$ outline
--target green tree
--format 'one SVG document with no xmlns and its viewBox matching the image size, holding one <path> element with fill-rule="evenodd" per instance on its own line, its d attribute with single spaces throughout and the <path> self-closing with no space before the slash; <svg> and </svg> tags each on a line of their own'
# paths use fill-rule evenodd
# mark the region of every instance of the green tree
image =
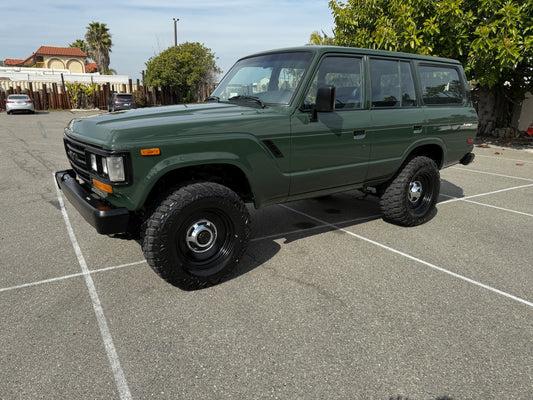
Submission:
<svg viewBox="0 0 533 400">
<path fill-rule="evenodd" d="M 327 35 L 324 31 L 320 32 L 319 31 L 315 31 L 310 35 L 310 39 L 308 45 L 333 45 L 334 43 L 334 38 Z"/>
<path fill-rule="evenodd" d="M 206 48 L 203 44 L 196 42 L 186 42 L 170 48 L 151 58 L 146 63 L 145 84 L 149 86 L 159 86 L 171 89 L 176 95 L 179 101 L 198 101 L 201 97 L 204 86 L 214 82 L 215 74 L 221 72 L 216 63 L 216 58 L 210 49 Z"/>
<path fill-rule="evenodd" d="M 109 54 L 112 46 L 111 35 L 105 23 L 92 22 L 87 26 L 87 30 L 85 37 L 89 57 L 94 60 L 100 73 L 105 75 L 109 70 L 110 58 Z"/>
<path fill-rule="evenodd" d="M 83 52 L 89 56 L 89 52 L 87 44 L 84 39 L 77 39 L 77 40 L 70 44 L 69 43 L 69 47 L 74 48 L 78 48 L 82 50 Z"/>
<path fill-rule="evenodd" d="M 468 77 L 477 86 L 479 123 L 478 133 L 484 135 L 491 134 L 495 128 L 504 127 L 517 128 L 520 105 L 526 92 L 533 89 L 533 2 L 521 0 L 445 0 L 434 2 L 423 0 L 350 0 L 346 3 L 334 0 L 329 3 L 335 19 L 334 39 L 336 45 L 392 50 L 455 58 L 462 62 Z"/>
</svg>

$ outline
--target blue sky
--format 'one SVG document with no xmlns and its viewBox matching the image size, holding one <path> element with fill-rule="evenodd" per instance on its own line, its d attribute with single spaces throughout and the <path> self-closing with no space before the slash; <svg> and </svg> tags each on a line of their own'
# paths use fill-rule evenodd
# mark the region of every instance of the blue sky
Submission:
<svg viewBox="0 0 533 400">
<path fill-rule="evenodd" d="M 93 21 L 106 23 L 112 35 L 111 67 L 121 74 L 128 75 L 134 80 L 139 78 L 147 60 L 174 44 L 174 27 L 172 18 L 178 18 L 178 42 L 192 41 L 202 43 L 216 54 L 218 65 L 225 73 L 238 58 L 259 51 L 307 44 L 313 30 L 322 30 L 331 36 L 334 24 L 327 0 L 163 0 L 143 1 L 139 0 L 113 1 L 92 0 L 80 2 L 76 0 L 26 0 L 23 7 L 13 0 L 2 5 L 0 14 L 3 22 L 0 26 L 0 59 L 28 57 L 42 45 L 53 46 L 67 46 L 78 38 L 83 39 L 88 24 Z"/>
</svg>

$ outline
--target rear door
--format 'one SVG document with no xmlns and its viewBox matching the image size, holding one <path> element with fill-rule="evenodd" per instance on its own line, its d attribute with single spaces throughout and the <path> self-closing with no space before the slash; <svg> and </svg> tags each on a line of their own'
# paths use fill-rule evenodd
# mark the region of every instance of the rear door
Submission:
<svg viewBox="0 0 533 400">
<path fill-rule="evenodd" d="M 425 128 L 425 116 L 415 89 L 414 66 L 409 60 L 371 57 L 369 63 L 371 102 L 371 120 L 372 128 L 367 131 L 368 142 L 371 148 L 367 179 L 369 181 L 391 176 L 397 171 L 403 161 L 402 157 L 409 146 L 412 142 L 423 135 Z"/>
</svg>

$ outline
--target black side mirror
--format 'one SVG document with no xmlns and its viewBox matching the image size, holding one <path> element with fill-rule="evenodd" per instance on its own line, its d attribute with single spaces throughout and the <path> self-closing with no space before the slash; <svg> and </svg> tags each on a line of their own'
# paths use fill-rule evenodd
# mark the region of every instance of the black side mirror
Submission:
<svg viewBox="0 0 533 400">
<path fill-rule="evenodd" d="M 317 93 L 316 104 L 316 108 L 317 112 L 331 112 L 335 111 L 335 96 L 336 90 L 335 86 L 325 86 L 323 87 L 319 87 Z"/>
<path fill-rule="evenodd" d="M 316 103 L 315 107 L 312 110 L 310 117 L 311 122 L 318 122 L 318 112 L 331 112 L 335 111 L 335 98 L 336 90 L 335 86 L 325 86 L 323 87 L 319 87 L 317 92 Z"/>
</svg>

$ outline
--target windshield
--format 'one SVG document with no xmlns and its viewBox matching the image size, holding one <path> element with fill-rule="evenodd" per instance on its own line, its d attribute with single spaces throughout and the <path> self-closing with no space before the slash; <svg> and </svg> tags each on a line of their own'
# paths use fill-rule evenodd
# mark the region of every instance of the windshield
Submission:
<svg viewBox="0 0 533 400">
<path fill-rule="evenodd" d="M 210 98 L 220 101 L 245 101 L 254 98 L 259 100 L 263 103 L 285 105 L 289 104 L 313 56 L 313 52 L 300 51 L 269 54 L 246 58 L 237 62 L 228 73 L 212 94 Z"/>
</svg>

